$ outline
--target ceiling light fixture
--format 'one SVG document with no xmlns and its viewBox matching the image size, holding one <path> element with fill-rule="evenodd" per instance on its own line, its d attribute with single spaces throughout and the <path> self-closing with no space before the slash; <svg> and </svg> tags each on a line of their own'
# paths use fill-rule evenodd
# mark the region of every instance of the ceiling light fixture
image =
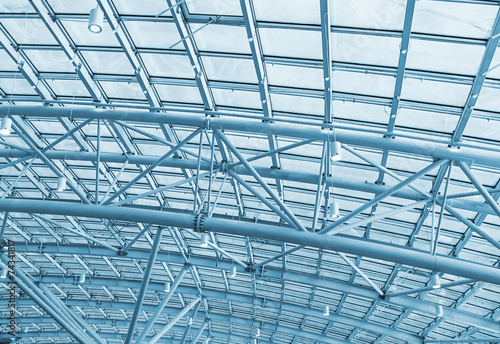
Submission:
<svg viewBox="0 0 500 344">
<path fill-rule="evenodd" d="M 208 247 L 209 239 L 207 234 L 206 233 L 202 233 L 201 238 L 201 242 L 200 246 L 205 248 Z"/>
<path fill-rule="evenodd" d="M 323 315 L 325 316 L 329 316 L 330 314 L 330 310 L 328 305 L 325 305 L 323 311 Z"/>
<path fill-rule="evenodd" d="M 98 34 L 102 32 L 103 24 L 103 13 L 99 7 L 96 7 L 90 11 L 88 26 L 89 31 L 93 33 Z"/>
<path fill-rule="evenodd" d="M 65 176 L 62 176 L 58 178 L 57 189 L 57 191 L 61 192 L 65 190 L 66 186 L 66 182 L 67 180 Z"/>
<path fill-rule="evenodd" d="M 165 285 L 164 292 L 170 292 L 171 286 L 170 282 L 166 282 Z"/>
<path fill-rule="evenodd" d="M 436 275 L 432 275 L 431 280 L 431 285 L 433 289 L 437 289 L 441 288 L 440 278 L 438 274 L 434 274 Z"/>
<path fill-rule="evenodd" d="M 233 266 L 231 269 L 230 277 L 232 278 L 236 277 L 237 273 L 236 266 Z"/>
<path fill-rule="evenodd" d="M 80 274 L 79 279 L 79 284 L 83 284 L 84 283 L 86 278 L 86 274 L 85 273 L 81 273 L 83 274 Z"/>
<path fill-rule="evenodd" d="M 335 200 L 331 200 L 329 204 L 329 216 L 332 218 L 336 218 L 340 216 L 339 208 L 339 204 Z"/>
<path fill-rule="evenodd" d="M 342 150 L 341 143 L 338 141 L 333 141 L 335 142 L 331 142 L 331 160 L 334 161 L 338 161 L 342 159 Z"/>
<path fill-rule="evenodd" d="M 3 279 L 7 278 L 8 269 L 7 268 L 3 268 L 1 271 L 0 278 Z"/>
<path fill-rule="evenodd" d="M 255 337 L 260 337 L 261 331 L 260 333 L 260 328 L 256 328 Z"/>
<path fill-rule="evenodd" d="M 444 314 L 442 305 L 438 305 L 438 311 L 437 313 L 438 317 L 444 316 L 442 315 Z"/>
<path fill-rule="evenodd" d="M 0 135 L 5 136 L 9 135 L 11 130 L 12 120 L 8 117 L 3 117 L 1 122 L 0 129 Z"/>
</svg>

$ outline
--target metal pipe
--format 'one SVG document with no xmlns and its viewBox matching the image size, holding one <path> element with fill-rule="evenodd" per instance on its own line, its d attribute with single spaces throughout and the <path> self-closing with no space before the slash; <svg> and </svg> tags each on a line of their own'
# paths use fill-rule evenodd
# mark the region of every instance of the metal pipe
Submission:
<svg viewBox="0 0 500 344">
<path fill-rule="evenodd" d="M 380 288 L 373 283 L 369 277 L 364 274 L 360 268 L 353 263 L 343 253 L 339 252 L 337 252 L 341 258 L 363 278 L 379 295 L 383 296 L 384 294 Z"/>
<path fill-rule="evenodd" d="M 236 156 L 242 163 L 247 169 L 250 173 L 264 189 L 271 197 L 280 207 L 283 211 L 297 227 L 300 231 L 307 231 L 305 228 L 279 197 L 273 192 L 267 184 L 258 173 L 246 160 L 243 156 L 236 148 L 219 129 L 214 129 L 216 134 Z"/>
<path fill-rule="evenodd" d="M 3 239 L 7 223 L 9 214 L 8 210 L 7 212 L 5 212 L 0 231 L 0 240 Z"/>
<path fill-rule="evenodd" d="M 160 245 L 163 232 L 163 228 L 159 227 L 156 233 L 151 252 L 143 277 L 143 281 L 141 285 L 141 288 L 137 297 L 136 303 L 127 334 L 125 339 L 124 344 L 130 344 L 135 328 L 139 314 L 149 282 L 152 271 L 158 250 Z"/>
<path fill-rule="evenodd" d="M 101 203 L 105 205 L 108 204 L 132 186 L 159 165 L 166 159 L 171 155 L 175 153 L 179 148 L 183 146 L 199 133 L 202 129 L 197 129 L 178 144 L 157 160 L 128 183 L 114 194 L 106 200 Z"/>
<path fill-rule="evenodd" d="M 141 238 L 145 232 L 149 230 L 151 228 L 152 224 L 149 224 L 143 228 L 136 236 L 133 240 L 122 249 L 120 250 L 123 252 L 127 252 L 137 240 Z"/>
<path fill-rule="evenodd" d="M 206 319 L 202 324 L 198 331 L 193 338 L 191 342 L 191 344 L 196 344 L 199 339 L 201 336 L 203 332 L 207 326 L 208 325 L 208 321 Z"/>
<path fill-rule="evenodd" d="M 19 268 L 15 267 L 13 269 L 14 273 L 13 275 L 16 283 L 19 287 L 25 293 L 48 314 L 58 323 L 72 336 L 82 344 L 91 344 L 91 340 L 84 334 L 76 328 L 69 323 L 56 311 L 50 306 L 50 301 L 48 300 L 45 301 L 37 292 L 37 287 L 28 279 L 23 279 L 24 273 Z M 4 254 L 0 258 L 2 261 L 0 265 L 3 268 L 7 268 L 7 258 Z"/>
<path fill-rule="evenodd" d="M 337 140 L 343 143 L 395 151 L 436 158 L 443 158 L 451 160 L 468 162 L 473 161 L 478 165 L 500 168 L 500 153 L 486 149 L 463 147 L 459 150 L 448 146 L 443 143 L 435 143 L 410 138 L 400 137 L 396 140 L 388 140 L 380 135 L 337 128 L 336 133 Z M 11 115 L 19 115 L 31 117 L 70 117 L 75 118 L 117 120 L 158 124 L 158 123 L 196 127 L 206 127 L 208 118 L 204 115 L 187 113 L 178 114 L 174 113 L 157 113 L 146 110 L 136 110 L 130 109 L 126 110 L 83 108 L 72 109 L 61 107 L 22 106 L 18 105 L 12 106 L 0 106 L 0 117 L 10 112 Z M 328 134 L 329 128 L 322 128 L 316 125 L 262 121 L 261 119 L 241 119 L 233 117 L 211 117 L 209 121 L 211 127 L 217 126 L 227 130 L 243 131 L 249 133 L 260 134 L 264 133 L 281 136 L 328 141 Z"/>
<path fill-rule="evenodd" d="M 88 235 L 77 230 L 75 230 L 66 226 L 56 222 L 44 216 L 36 214 L 31 214 L 31 215 L 39 218 L 56 226 L 63 228 L 72 233 L 82 237 L 88 240 L 104 247 L 108 248 L 112 250 L 118 251 L 117 249 L 104 242 L 103 242 Z"/>
<path fill-rule="evenodd" d="M 233 234 L 291 243 L 369 257 L 418 267 L 484 281 L 500 285 L 500 275 L 497 268 L 460 259 L 441 255 L 433 256 L 426 252 L 406 247 L 359 238 L 323 235 L 316 233 L 304 232 L 284 227 L 251 222 L 246 222 L 224 218 L 204 217 L 203 230 L 212 232 Z M 106 219 L 110 220 L 135 221 L 140 218 L 142 223 L 151 223 L 156 225 L 195 229 L 195 216 L 181 212 L 177 212 L 167 209 L 160 211 L 130 207 L 107 207 L 98 205 L 82 204 L 60 201 L 17 199 L 2 199 L 0 203 L 0 211 L 14 211 L 22 213 L 41 213 Z"/>
<path fill-rule="evenodd" d="M 460 161 L 457 161 L 458 165 L 480 193 L 485 199 L 488 204 L 489 204 L 496 214 L 500 217 L 500 207 L 490 194 L 474 175 L 468 166 L 464 163 Z"/>
<path fill-rule="evenodd" d="M 138 343 L 142 343 L 146 337 L 149 331 L 159 316 L 160 316 L 169 300 L 176 290 L 186 272 L 186 265 L 180 271 L 178 275 L 174 281 L 170 289 L 159 304 L 156 309 L 154 313 L 145 326 L 143 330 L 135 342 Z"/>
<path fill-rule="evenodd" d="M 201 295 L 199 295 L 188 305 L 183 309 L 163 328 L 147 343 L 149 344 L 154 344 L 173 326 L 190 310 L 201 300 Z"/>
<path fill-rule="evenodd" d="M 401 296 L 413 294 L 423 292 L 437 290 L 470 283 L 473 283 L 478 282 L 474 279 L 466 279 L 464 280 L 460 280 L 448 283 L 440 284 L 442 285 L 438 288 L 434 288 L 433 286 L 428 286 L 420 288 L 417 288 L 405 291 L 394 293 L 389 293 L 384 296 L 387 298 Z"/>
<path fill-rule="evenodd" d="M 278 170 L 269 168 L 255 167 L 255 169 L 262 177 L 269 178 L 276 178 L 304 183 L 317 185 L 318 178 L 318 174 L 300 172 L 282 169 Z M 372 183 L 362 183 L 343 178 L 335 177 L 337 178 L 327 177 L 324 181 L 326 185 L 348 190 L 352 190 L 377 194 L 384 192 L 390 188 L 383 185 Z M 101 152 L 101 162 L 116 163 L 127 163 L 138 165 L 149 165 L 157 161 L 158 157 L 133 155 L 129 156 L 116 153 L 109 153 Z M 495 214 L 491 207 L 479 201 L 453 199 L 449 194 L 447 204 L 457 208 L 475 212 L 479 212 L 489 214 Z M 49 159 L 56 160 L 60 159 L 82 161 L 96 161 L 96 154 L 94 153 L 75 151 L 49 151 L 45 154 Z M 196 169 L 196 161 L 192 159 L 182 159 L 168 158 L 160 166 L 184 168 L 185 169 Z M 419 200 L 428 196 L 422 196 L 423 191 L 413 192 L 409 190 L 401 190 L 391 195 L 394 197 L 413 200 Z M 31 153 L 20 150 L 0 149 L 0 157 L 21 157 L 26 156 L 31 157 Z M 245 168 L 241 166 L 235 168 L 235 173 L 242 175 L 250 175 L 249 171 Z M 210 164 L 206 163 L 202 163 L 200 168 L 206 171 L 210 171 Z M 419 189 L 412 185 L 408 185 L 409 188 Z M 393 173 L 399 180 L 403 180 L 402 178 Z"/>
<path fill-rule="evenodd" d="M 441 206 L 441 210 L 439 216 L 437 227 L 437 228 L 435 232 L 435 240 L 432 242 L 432 246 L 431 253 L 434 254 L 436 253 L 439 240 L 440 231 L 444 212 L 444 208 L 445 207 Z M 450 161 L 448 167 L 447 179 L 446 181 L 443 199 L 442 204 L 446 204 L 448 192 L 449 183 L 451 175 L 451 171 L 453 166 L 453 161 Z"/>
<path fill-rule="evenodd" d="M 100 164 L 101 144 L 101 127 L 100 122 L 101 124 L 101 119 L 98 119 L 97 122 L 97 148 L 96 146 L 97 152 L 96 150 L 97 155 L 96 170 L 95 177 L 96 181 L 95 194 L 95 205 L 99 204 L 99 170 Z"/>
</svg>

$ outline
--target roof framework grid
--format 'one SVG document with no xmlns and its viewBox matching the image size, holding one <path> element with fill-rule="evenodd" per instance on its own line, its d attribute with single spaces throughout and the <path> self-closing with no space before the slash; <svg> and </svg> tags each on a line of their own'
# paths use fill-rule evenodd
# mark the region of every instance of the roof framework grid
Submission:
<svg viewBox="0 0 500 344">
<path fill-rule="evenodd" d="M 497 343 L 500 331 L 499 270 L 500 162 L 499 121 L 499 5 L 497 1 L 276 0 L 160 1 L 100 0 L 96 1 L 6 0 L 0 4 L 0 206 L 2 222 L 0 229 L 0 341 L 23 343 L 272 343 L 287 344 L 310 343 Z M 86 29 L 91 8 L 103 13 L 102 33 L 94 34 Z"/>
</svg>

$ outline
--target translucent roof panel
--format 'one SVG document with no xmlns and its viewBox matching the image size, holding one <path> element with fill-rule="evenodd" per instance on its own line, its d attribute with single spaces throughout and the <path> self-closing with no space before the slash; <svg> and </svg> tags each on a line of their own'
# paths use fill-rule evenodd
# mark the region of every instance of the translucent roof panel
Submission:
<svg viewBox="0 0 500 344">
<path fill-rule="evenodd" d="M 494 343 L 500 335 L 500 207 L 500 53 L 500 6 L 497 0 L 83 0 L 5 0 L 0 2 L 0 296 L 0 335 L 1 343 L 170 344 L 289 344 L 346 343 L 363 344 Z M 90 21 L 103 29 L 99 34 L 88 30 Z"/>
</svg>

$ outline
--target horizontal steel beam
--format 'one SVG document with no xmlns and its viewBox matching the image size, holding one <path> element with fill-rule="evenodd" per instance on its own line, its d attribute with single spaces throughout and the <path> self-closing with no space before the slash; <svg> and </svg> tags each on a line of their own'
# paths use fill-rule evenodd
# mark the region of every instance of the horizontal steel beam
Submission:
<svg viewBox="0 0 500 344">
<path fill-rule="evenodd" d="M 282 280 L 298 284 L 309 285 L 325 289 L 340 291 L 365 298 L 376 300 L 380 299 L 378 294 L 370 288 L 355 285 L 312 275 L 308 275 L 291 271 L 284 271 L 267 265 L 264 270 L 256 272 L 261 279 Z M 16 245 L 16 252 L 63 254 L 76 254 L 98 257 L 106 256 L 111 257 L 117 257 L 117 253 L 108 249 L 76 244 L 54 244 L 46 243 L 41 247 L 35 243 L 29 244 Z M 451 307 L 443 306 L 443 318 L 448 319 L 465 324 L 500 333 L 500 324 L 490 319 L 480 318 L 475 314 L 468 313 Z M 386 304 L 413 309 L 423 313 L 435 314 L 436 308 L 434 304 L 413 297 L 395 296 L 381 301 Z M 233 265 L 232 262 L 204 256 L 190 255 L 190 263 L 194 266 L 225 271 L 229 271 Z M 85 284 L 113 287 L 118 286 L 129 287 L 138 289 L 142 280 L 123 280 L 99 278 L 86 279 Z M 157 261 L 180 265 L 184 265 L 185 259 L 180 253 L 170 252 L 158 252 Z M 128 259 L 147 260 L 149 255 L 149 250 L 130 249 L 127 255 Z M 60 284 L 69 282 L 60 276 L 45 275 L 39 277 L 44 284 L 53 283 Z M 151 281 L 150 289 L 160 292 L 164 291 L 164 283 L 158 283 Z"/>
<path fill-rule="evenodd" d="M 301 172 L 283 169 L 277 169 L 258 167 L 254 167 L 260 176 L 267 178 L 278 179 L 293 181 L 316 185 L 318 180 L 318 175 L 313 173 Z M 376 194 L 380 194 L 388 190 L 392 186 L 365 182 L 363 183 L 336 176 L 335 178 L 331 177 L 325 177 L 325 183 L 336 188 L 366 192 Z M 158 156 L 134 155 L 127 156 L 122 154 L 101 152 L 100 157 L 100 161 L 106 163 L 124 163 L 128 162 L 131 166 L 136 165 L 150 165 L 158 160 Z M 97 154 L 93 152 L 69 151 L 47 151 L 44 155 L 50 159 L 56 159 L 76 161 L 97 161 Z M 495 214 L 491 207 L 483 202 L 463 199 L 448 199 L 447 204 L 456 208 L 476 212 L 491 214 Z M 182 159 L 170 158 L 162 162 L 159 166 L 196 170 L 198 161 L 194 159 Z M 20 158 L 34 156 L 30 152 L 16 149 L 0 149 L 0 157 L 9 158 Z M 406 189 L 393 193 L 392 197 L 407 199 L 415 201 L 425 199 L 422 195 L 415 191 Z M 240 175 L 252 175 L 244 166 L 235 166 L 234 171 Z M 200 165 L 200 170 L 206 171 L 210 171 L 210 164 L 202 161 Z"/>
<path fill-rule="evenodd" d="M 136 110 L 121 110 L 69 108 L 41 106 L 0 106 L 0 117 L 7 114 L 34 117 L 63 117 L 67 118 L 121 120 L 133 122 L 153 123 L 157 125 L 159 123 L 192 127 L 200 127 L 205 128 L 216 127 L 227 130 L 232 130 L 261 135 L 269 135 L 269 134 L 302 139 L 314 139 L 320 141 L 329 141 L 329 128 L 322 128 L 318 126 L 303 124 L 272 122 L 263 122 L 262 120 L 242 119 L 231 117 L 208 117 L 204 115 L 185 113 L 180 114 L 168 113 L 159 113 Z M 336 128 L 336 139 L 343 143 L 406 153 L 434 158 L 441 158 L 478 164 L 484 166 L 500 168 L 500 152 L 483 149 L 467 147 L 457 148 L 449 147 L 445 144 L 429 142 L 415 139 L 398 137 L 392 140 L 385 139 L 382 135 Z"/>
<path fill-rule="evenodd" d="M 129 207 L 113 207 L 98 205 L 72 203 L 61 201 L 14 199 L 1 199 L 0 204 L 0 211 L 31 213 L 53 214 L 135 222 L 138 218 L 144 223 L 193 229 L 199 229 L 216 233 L 225 233 L 253 237 L 290 243 L 374 258 L 465 277 L 500 285 L 500 273 L 498 268 L 447 256 L 437 255 L 431 255 L 425 251 L 369 240 L 350 237 L 331 236 L 308 232 L 301 232 L 277 226 L 211 217 L 198 221 L 195 215 L 170 211 L 159 211 Z M 203 228 L 195 228 L 197 223 L 202 223 Z"/>
</svg>

